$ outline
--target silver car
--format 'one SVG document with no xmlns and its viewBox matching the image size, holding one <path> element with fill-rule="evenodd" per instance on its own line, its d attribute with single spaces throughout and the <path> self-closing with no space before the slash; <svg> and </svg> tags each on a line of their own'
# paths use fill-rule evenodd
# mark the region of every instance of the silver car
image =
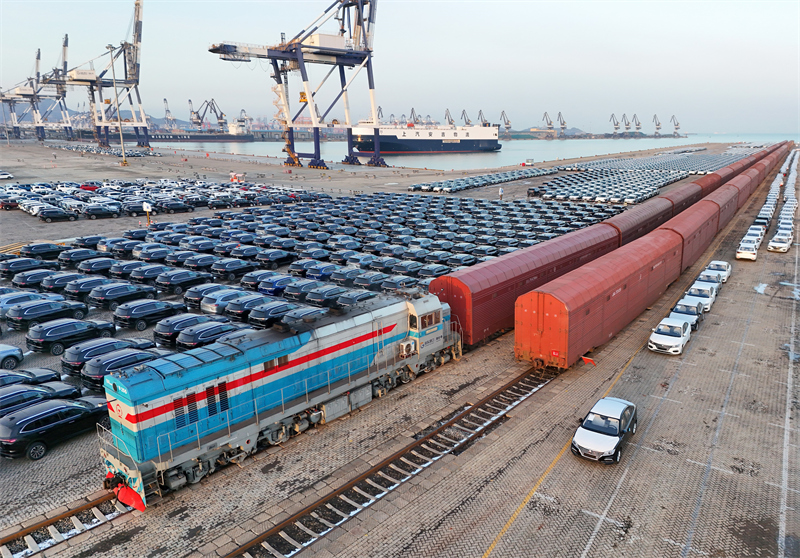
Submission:
<svg viewBox="0 0 800 558">
<path fill-rule="evenodd" d="M 632 403 L 622 399 L 611 397 L 606 397 L 597 401 L 581 423 L 572 439 L 571 452 L 577 456 L 604 463 L 619 463 L 623 444 L 636 432 L 637 422 L 636 406 Z"/>
<path fill-rule="evenodd" d="M 10 345 L 0 344 L 0 368 L 8 370 L 14 369 L 23 361 L 24 357 L 23 351 L 18 347 Z"/>
</svg>

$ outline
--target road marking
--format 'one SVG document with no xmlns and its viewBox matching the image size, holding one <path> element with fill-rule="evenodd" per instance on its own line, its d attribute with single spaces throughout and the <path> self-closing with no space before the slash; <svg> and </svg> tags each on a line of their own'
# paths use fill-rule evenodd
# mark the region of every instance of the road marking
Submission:
<svg viewBox="0 0 800 558">
<path fill-rule="evenodd" d="M 728 470 L 717 467 L 711 466 L 709 466 L 709 468 L 721 472 L 728 474 L 733 474 L 733 472 Z M 697 465 L 705 467 L 707 466 L 707 463 L 704 463 L 687 459 L 687 462 Z"/>
<path fill-rule="evenodd" d="M 781 484 L 774 483 L 765 481 L 765 484 L 776 487 L 781 488 L 783 488 Z M 800 493 L 800 490 L 789 488 L 787 486 L 787 490 L 791 492 Z"/>
<path fill-rule="evenodd" d="M 796 428 L 792 428 L 785 424 L 783 425 L 772 423 L 767 423 L 771 426 L 779 428 L 786 429 L 788 433 L 788 431 L 800 431 L 800 429 Z"/>
<path fill-rule="evenodd" d="M 756 346 L 755 344 L 745 343 L 742 340 L 741 342 L 739 341 L 730 340 L 728 341 L 736 344 L 754 347 Z"/>
<path fill-rule="evenodd" d="M 688 366 L 698 366 L 696 365 L 698 364 L 694 363 L 683 362 L 683 365 Z"/>
<path fill-rule="evenodd" d="M 712 409 L 707 409 L 708 411 L 733 417 L 738 418 L 742 418 L 738 415 L 737 415 L 718 410 Z"/>
<path fill-rule="evenodd" d="M 655 399 L 665 400 L 677 403 L 682 403 L 682 401 L 672 399 L 665 397 L 667 396 L 662 396 L 652 395 L 651 393 L 650 397 L 657 398 Z"/>
<path fill-rule="evenodd" d="M 607 518 L 602 518 L 600 515 L 590 511 L 581 509 L 581 512 L 592 517 L 606 521 L 620 528 L 624 527 L 623 523 Z"/>
<path fill-rule="evenodd" d="M 678 547 L 684 548 L 686 546 L 676 541 L 667 538 L 663 538 L 662 540 L 668 543 Z M 710 555 L 708 553 L 700 551 L 696 549 L 690 548 L 689 551 L 702 555 L 706 556 Z"/>
</svg>

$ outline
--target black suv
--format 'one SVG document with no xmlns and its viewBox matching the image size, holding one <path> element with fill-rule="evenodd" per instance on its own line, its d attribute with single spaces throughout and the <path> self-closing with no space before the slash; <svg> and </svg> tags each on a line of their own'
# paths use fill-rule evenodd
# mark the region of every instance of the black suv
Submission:
<svg viewBox="0 0 800 558">
<path fill-rule="evenodd" d="M 224 323 L 230 320 L 222 316 L 191 314 L 192 313 L 184 313 L 160 320 L 156 325 L 153 331 L 153 338 L 158 343 L 168 345 L 174 345 L 179 334 L 183 330 L 191 326 L 209 322 L 215 322 Z"/>
<path fill-rule="evenodd" d="M 187 290 L 183 297 L 184 302 L 188 308 L 199 308 L 204 297 L 214 292 L 225 289 L 229 289 L 232 287 L 216 283 L 206 283 L 204 284 L 198 285 Z"/>
<path fill-rule="evenodd" d="M 50 208 L 41 210 L 38 214 L 38 218 L 42 221 L 49 223 L 56 221 L 75 221 L 78 217 L 74 213 L 65 211 L 65 210 L 58 208 Z"/>
<path fill-rule="evenodd" d="M 302 279 L 288 285 L 282 294 L 288 300 L 298 301 L 299 302 L 304 300 L 310 291 L 319 287 L 323 287 L 327 284 L 321 281 L 310 279 Z"/>
<path fill-rule="evenodd" d="M 222 323 L 208 322 L 184 328 L 178 335 L 176 341 L 176 346 L 180 349 L 186 350 L 210 344 L 222 336 L 246 327 L 242 324 Z"/>
<path fill-rule="evenodd" d="M 296 255 L 284 250 L 276 249 L 269 249 L 261 252 L 256 256 L 256 261 L 265 267 L 274 270 L 283 265 L 290 264 L 298 257 Z"/>
<path fill-rule="evenodd" d="M 150 263 L 163 262 L 168 255 L 172 253 L 174 249 L 170 247 L 153 247 L 151 248 L 146 248 L 138 252 L 134 257 L 139 260 Z"/>
<path fill-rule="evenodd" d="M 50 447 L 60 442 L 89 430 L 94 430 L 98 422 L 110 426 L 106 397 L 87 396 L 74 400 L 52 400 L 33 405 L 0 420 L 0 456 L 11 458 L 27 456 L 31 460 L 41 459 Z"/>
<path fill-rule="evenodd" d="M 93 249 L 81 248 L 76 248 L 63 251 L 58 257 L 58 263 L 62 269 L 67 269 L 75 267 L 81 262 L 87 260 L 95 258 L 102 257 L 104 254 Z"/>
<path fill-rule="evenodd" d="M 95 205 L 94 204 L 83 207 L 82 214 L 89 219 L 108 218 L 116 218 L 120 216 L 121 210 L 116 209 L 111 207 L 99 204 Z"/>
<path fill-rule="evenodd" d="M 175 353 L 168 350 L 155 348 L 146 350 L 140 350 L 128 348 L 110 352 L 91 359 L 85 363 L 81 372 L 81 385 L 89 390 L 102 391 L 105 376 L 114 371 L 144 363 L 164 356 L 168 356 Z"/>
<path fill-rule="evenodd" d="M 79 376 L 84 364 L 91 359 L 113 351 L 129 348 L 140 349 L 145 349 L 155 347 L 155 343 L 149 339 L 139 338 L 115 339 L 108 338 L 108 339 L 101 338 L 83 342 L 68 348 L 60 357 L 62 372 L 69 375 Z"/>
<path fill-rule="evenodd" d="M 311 268 L 322 263 L 320 261 L 312 259 L 301 259 L 296 261 L 290 265 L 288 270 L 289 274 L 301 277 L 305 277 L 306 272 Z"/>
<path fill-rule="evenodd" d="M 66 284 L 62 291 L 63 296 L 70 300 L 88 302 L 88 297 L 90 293 L 95 287 L 115 283 L 119 283 L 122 281 L 95 276 L 93 277 L 87 277 L 80 279 L 74 280 Z"/>
<path fill-rule="evenodd" d="M 33 258 L 15 258 L 0 262 L 0 276 L 6 278 L 10 278 L 21 272 L 37 269 L 51 269 L 58 270 L 58 264 L 51 262 L 40 261 Z"/>
<path fill-rule="evenodd" d="M 207 254 L 199 254 L 186 259 L 183 263 L 183 267 L 195 271 L 209 271 L 212 265 L 220 260 L 218 256 Z"/>
<path fill-rule="evenodd" d="M 0 370 L 0 387 L 15 384 L 40 384 L 46 382 L 60 380 L 60 374 L 52 369 L 44 368 L 27 368 L 29 369 L 9 370 Z"/>
<path fill-rule="evenodd" d="M 19 253 L 20 257 L 28 257 L 40 260 L 43 259 L 48 260 L 57 259 L 61 252 L 65 251 L 67 248 L 64 246 L 51 243 L 34 243 L 21 247 Z"/>
<path fill-rule="evenodd" d="M 235 280 L 237 277 L 241 277 L 247 273 L 259 269 L 255 263 L 237 259 L 227 258 L 218 261 L 211 266 L 211 272 L 216 279 L 227 279 L 231 281 Z"/>
<path fill-rule="evenodd" d="M 116 329 L 113 323 L 100 320 L 79 320 L 67 318 L 48 322 L 30 328 L 26 336 L 26 347 L 35 352 L 49 352 L 56 356 L 61 355 L 66 348 L 86 340 L 101 337 L 111 337 L 115 335 Z"/>
<path fill-rule="evenodd" d="M 182 265 L 187 260 L 192 257 L 199 255 L 197 252 L 186 250 L 177 250 L 179 251 L 174 251 L 167 255 L 163 263 L 176 266 Z"/>
<path fill-rule="evenodd" d="M 82 302 L 70 301 L 57 301 L 39 300 L 19 304 L 9 308 L 6 314 L 6 320 L 9 329 L 24 330 L 43 322 L 69 317 L 81 320 L 88 314 L 88 306 Z"/>
<path fill-rule="evenodd" d="M 94 258 L 80 262 L 77 266 L 78 270 L 84 273 L 91 274 L 100 274 L 107 275 L 112 267 L 118 262 L 115 259 L 106 257 L 101 257 L 99 258 Z"/>
<path fill-rule="evenodd" d="M 144 284 L 154 286 L 158 276 L 162 274 L 175 269 L 174 267 L 158 264 L 148 264 L 132 271 L 130 275 L 130 280 L 135 283 Z"/>
<path fill-rule="evenodd" d="M 198 272 L 180 269 L 176 269 L 158 275 L 155 282 L 155 286 L 160 289 L 180 296 L 185 290 L 193 286 L 210 282 L 212 279 L 212 273 Z"/>
<path fill-rule="evenodd" d="M 367 270 L 357 267 L 347 266 L 349 267 L 342 268 L 335 271 L 331 274 L 331 281 L 336 284 L 342 286 L 349 287 L 354 285 L 354 279 L 368 272 Z"/>
<path fill-rule="evenodd" d="M 256 294 L 252 294 L 235 299 L 229 302 L 225 307 L 224 314 L 234 321 L 242 322 L 246 322 L 250 312 L 254 307 L 278 300 L 279 298 L 268 295 Z"/>
<path fill-rule="evenodd" d="M 304 307 L 302 305 L 290 302 L 276 301 L 255 307 L 251 311 L 248 317 L 248 324 L 256 328 L 268 328 L 279 321 L 286 313 Z"/>
<path fill-rule="evenodd" d="M 128 283 L 112 283 L 105 285 L 99 286 L 93 289 L 87 298 L 87 304 L 101 308 L 106 308 L 114 312 L 121 304 L 129 301 L 143 299 L 147 299 L 151 300 L 156 298 L 157 291 L 154 287 L 147 285 L 135 285 Z"/>
<path fill-rule="evenodd" d="M 149 231 L 146 229 L 131 229 L 123 232 L 122 237 L 132 240 L 139 240 L 143 242 Z"/>
<path fill-rule="evenodd" d="M 69 282 L 80 279 L 85 278 L 85 275 L 75 272 L 58 272 L 52 275 L 49 275 L 42 279 L 39 287 L 42 292 L 57 293 L 61 293 Z"/>
<path fill-rule="evenodd" d="M 144 331 L 149 325 L 167 317 L 186 312 L 186 308 L 185 304 L 178 302 L 146 300 L 136 300 L 119 305 L 114 312 L 113 320 L 116 325 L 126 328 L 134 328 L 138 331 Z"/>
<path fill-rule="evenodd" d="M 55 271 L 56 270 L 38 269 L 17 273 L 13 278 L 11 282 L 12 286 L 21 289 L 35 289 L 39 290 L 41 283 L 44 279 L 59 272 Z"/>
<path fill-rule="evenodd" d="M 340 286 L 328 284 L 311 290 L 305 297 L 306 302 L 316 306 L 338 308 L 337 299 L 342 295 L 350 291 L 349 289 Z"/>
<path fill-rule="evenodd" d="M 173 214 L 179 212 L 190 212 L 194 211 L 194 207 L 179 201 L 168 201 L 160 203 L 156 206 L 161 212 L 166 213 Z"/>
<path fill-rule="evenodd" d="M 145 262 L 134 260 L 128 260 L 124 261 L 117 261 L 109 270 L 108 275 L 113 278 L 126 280 L 130 278 L 131 273 L 135 270 L 147 265 Z"/>
<path fill-rule="evenodd" d="M 82 248 L 95 249 L 99 242 L 106 237 L 101 235 L 86 235 L 88 236 L 79 237 L 75 239 L 72 243 L 72 248 Z"/>
<path fill-rule="evenodd" d="M 81 396 L 80 389 L 73 385 L 57 381 L 36 385 L 18 384 L 0 388 L 0 418 L 40 402 L 52 399 L 74 399 Z"/>
<path fill-rule="evenodd" d="M 257 290 L 259 284 L 266 279 L 277 274 L 277 272 L 269 270 L 256 270 L 245 274 L 240 281 L 240 285 L 245 288 L 251 290 Z"/>
<path fill-rule="evenodd" d="M 144 244 L 144 240 L 127 240 L 125 241 L 114 244 L 111 251 L 114 257 L 119 258 L 131 258 L 134 250 Z"/>
<path fill-rule="evenodd" d="M 390 275 L 377 271 L 369 271 L 358 276 L 354 279 L 353 283 L 355 287 L 365 289 L 376 291 L 379 291 L 383 282 L 390 278 Z"/>
</svg>

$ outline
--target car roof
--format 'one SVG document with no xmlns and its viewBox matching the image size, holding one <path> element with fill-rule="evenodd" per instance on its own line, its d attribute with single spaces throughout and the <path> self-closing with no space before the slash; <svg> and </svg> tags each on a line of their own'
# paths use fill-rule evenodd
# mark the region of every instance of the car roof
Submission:
<svg viewBox="0 0 800 558">
<path fill-rule="evenodd" d="M 596 402 L 590 412 L 614 418 L 620 418 L 622 413 L 627 406 L 633 406 L 633 403 L 625 400 L 611 397 L 605 397 Z"/>
<path fill-rule="evenodd" d="M 684 297 L 679 300 L 675 305 L 696 306 L 702 304 L 701 299 L 694 297 Z"/>
<path fill-rule="evenodd" d="M 667 317 L 662 319 L 659 323 L 659 325 L 665 325 L 670 326 L 683 327 L 683 325 L 688 323 L 685 319 L 671 318 Z"/>
</svg>

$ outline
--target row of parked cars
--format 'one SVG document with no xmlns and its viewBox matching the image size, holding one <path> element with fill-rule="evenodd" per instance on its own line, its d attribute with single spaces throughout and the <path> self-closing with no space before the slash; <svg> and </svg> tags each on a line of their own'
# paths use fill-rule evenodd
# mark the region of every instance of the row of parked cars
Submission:
<svg viewBox="0 0 800 558">
<path fill-rule="evenodd" d="M 558 170 L 576 171 L 601 169 L 631 171 L 679 172 L 694 175 L 708 174 L 738 161 L 755 153 L 759 148 L 752 146 L 745 149 L 739 148 L 730 148 L 721 154 L 698 154 L 698 151 L 683 150 L 679 152 L 675 150 L 648 157 L 641 157 L 609 158 L 585 161 L 562 166 Z M 700 152 L 706 148 L 700 148 Z"/>
<path fill-rule="evenodd" d="M 687 177 L 688 171 L 660 171 L 597 169 L 592 169 L 581 172 L 564 175 L 533 189 L 533 194 L 541 196 L 545 200 L 555 199 L 560 201 L 564 200 L 619 204 L 636 204 L 658 195 L 659 189 Z"/>
<path fill-rule="evenodd" d="M 705 313 L 710 311 L 716 299 L 723 284 L 727 282 L 731 275 L 732 267 L 727 261 L 716 260 L 709 263 L 674 307 L 668 316 L 661 321 L 653 331 L 648 341 L 648 350 L 673 355 L 681 355 L 690 339 L 692 330 L 696 332 L 704 318 Z"/>
<path fill-rule="evenodd" d="M 408 191 L 439 192 L 447 194 L 477 188 L 499 184 L 521 179 L 533 178 L 556 173 L 556 169 L 548 169 L 527 167 L 522 169 L 498 173 L 492 173 L 469 177 L 424 183 L 414 184 L 408 187 Z"/>
</svg>

